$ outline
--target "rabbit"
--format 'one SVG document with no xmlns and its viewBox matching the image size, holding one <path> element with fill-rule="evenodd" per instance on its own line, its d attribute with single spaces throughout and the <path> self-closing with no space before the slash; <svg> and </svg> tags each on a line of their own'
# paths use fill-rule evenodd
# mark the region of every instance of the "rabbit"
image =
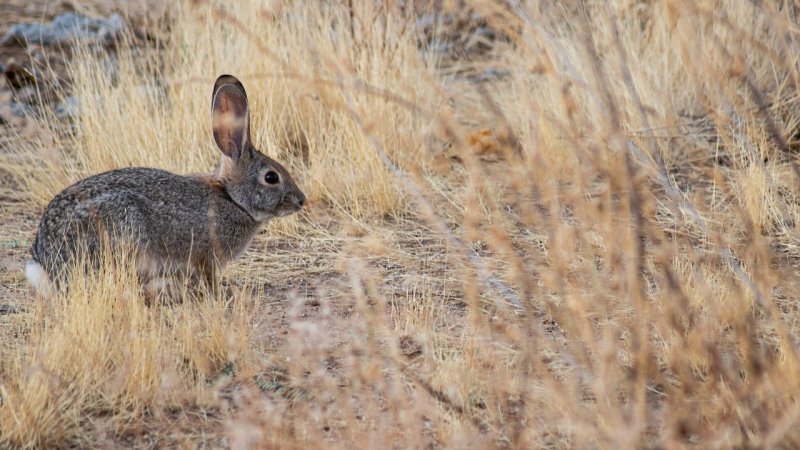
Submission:
<svg viewBox="0 0 800 450">
<path fill-rule="evenodd" d="M 146 294 L 156 295 L 164 281 L 183 271 L 212 286 L 220 269 L 243 253 L 262 225 L 275 217 L 286 216 L 301 210 L 307 199 L 283 166 L 254 148 L 250 136 L 248 100 L 243 84 L 232 75 L 221 75 L 216 80 L 212 94 L 212 114 L 213 136 L 223 156 L 214 174 L 183 176 L 153 168 L 122 168 L 94 175 L 79 181 L 56 195 L 45 210 L 31 248 L 32 258 L 26 265 L 26 276 L 34 289 L 48 295 L 65 286 L 68 268 L 78 260 L 80 250 L 97 264 L 105 242 L 112 248 L 124 240 L 133 243 L 138 277 Z"/>
</svg>

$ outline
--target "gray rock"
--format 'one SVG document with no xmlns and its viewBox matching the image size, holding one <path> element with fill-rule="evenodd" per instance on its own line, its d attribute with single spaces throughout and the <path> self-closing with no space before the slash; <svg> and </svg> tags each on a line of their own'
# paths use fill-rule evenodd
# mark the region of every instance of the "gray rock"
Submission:
<svg viewBox="0 0 800 450">
<path fill-rule="evenodd" d="M 480 72 L 467 75 L 467 79 L 472 82 L 480 83 L 481 82 L 492 81 L 501 79 L 505 78 L 509 75 L 509 71 L 490 67 Z"/>
<path fill-rule="evenodd" d="M 21 103 L 33 103 L 37 98 L 38 93 L 36 89 L 30 86 L 26 86 L 17 90 L 14 94 L 16 100 Z"/>
<path fill-rule="evenodd" d="M 95 43 L 110 44 L 118 37 L 124 26 L 123 18 L 118 14 L 113 14 L 106 19 L 95 19 L 73 13 L 65 13 L 56 17 L 51 22 L 46 24 L 36 23 L 18 24 L 12 27 L 0 40 L 0 45 L 17 44 L 21 45 L 34 44 L 44 45 L 67 44 L 77 41 Z"/>
<path fill-rule="evenodd" d="M 79 102 L 77 98 L 73 96 L 67 97 L 57 105 L 55 109 L 55 113 L 56 117 L 61 118 L 74 118 L 78 116 L 80 112 L 79 107 Z"/>
<path fill-rule="evenodd" d="M 30 104 L 17 102 L 12 102 L 10 105 L 11 112 L 13 116 L 18 117 L 23 117 L 30 116 L 34 114 L 34 109 Z"/>
</svg>

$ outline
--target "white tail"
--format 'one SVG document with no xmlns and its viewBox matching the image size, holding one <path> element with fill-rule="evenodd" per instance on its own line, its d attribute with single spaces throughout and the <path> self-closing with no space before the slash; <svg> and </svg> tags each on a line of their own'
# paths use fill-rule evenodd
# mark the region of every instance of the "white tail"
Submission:
<svg viewBox="0 0 800 450">
<path fill-rule="evenodd" d="M 33 288 L 36 291 L 46 297 L 50 296 L 53 292 L 53 286 L 44 268 L 37 262 L 33 260 L 27 262 L 25 271 L 27 280 Z"/>
</svg>

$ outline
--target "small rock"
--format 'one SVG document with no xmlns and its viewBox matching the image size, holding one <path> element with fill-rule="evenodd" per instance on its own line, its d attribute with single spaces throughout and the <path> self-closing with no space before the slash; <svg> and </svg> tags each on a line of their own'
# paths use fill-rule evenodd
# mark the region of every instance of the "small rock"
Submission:
<svg viewBox="0 0 800 450">
<path fill-rule="evenodd" d="M 34 109 L 28 104 L 12 101 L 7 103 L 0 103 L 0 125 L 12 125 L 19 124 L 21 119 L 34 114 Z"/>
<path fill-rule="evenodd" d="M 14 93 L 14 96 L 18 102 L 23 103 L 31 103 L 35 101 L 37 96 L 37 90 L 30 86 L 26 86 L 21 88 Z"/>
<path fill-rule="evenodd" d="M 18 117 L 24 117 L 32 115 L 34 112 L 32 106 L 26 103 L 12 102 L 10 105 L 11 112 L 13 116 Z"/>
<path fill-rule="evenodd" d="M 76 118 L 79 114 L 79 102 L 77 98 L 73 96 L 69 96 L 62 101 L 56 106 L 55 111 L 56 117 L 61 118 Z"/>
<path fill-rule="evenodd" d="M 508 76 L 509 72 L 505 70 L 493 68 L 488 68 L 483 71 L 478 73 L 468 74 L 467 79 L 472 82 L 478 83 L 482 82 L 499 80 Z"/>
<path fill-rule="evenodd" d="M 423 348 L 422 344 L 409 335 L 402 335 L 399 340 L 399 344 L 400 350 L 405 357 L 409 359 L 415 358 L 423 354 Z"/>
<path fill-rule="evenodd" d="M 106 19 L 95 19 L 69 12 L 61 14 L 46 24 L 36 23 L 16 24 L 0 40 L 0 45 L 16 44 L 21 45 L 35 44 L 44 45 L 67 44 L 77 41 L 96 43 L 109 44 L 115 40 L 123 29 L 124 23 L 122 17 L 118 14 L 113 14 Z"/>
</svg>

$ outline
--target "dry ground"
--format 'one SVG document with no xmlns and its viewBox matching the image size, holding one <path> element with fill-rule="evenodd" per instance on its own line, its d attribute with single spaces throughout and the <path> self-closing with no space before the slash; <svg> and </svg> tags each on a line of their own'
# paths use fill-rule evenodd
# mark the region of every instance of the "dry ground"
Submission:
<svg viewBox="0 0 800 450">
<path fill-rule="evenodd" d="M 130 30 L 112 49 L 78 45 L 65 50 L 39 49 L 55 62 L 37 83 L 36 113 L 0 127 L 0 304 L 15 311 L 0 318 L 0 447 L 373 448 L 792 448 L 800 445 L 800 233 L 800 163 L 798 159 L 798 8 L 791 2 L 591 1 L 562 4 L 534 1 L 370 2 L 186 1 L 155 11 L 145 1 L 0 4 L 4 19 L 47 18 L 66 8 L 100 16 L 126 7 Z M 210 86 L 220 72 L 241 77 L 252 101 L 253 139 L 267 154 L 285 162 L 311 200 L 302 214 L 272 222 L 225 275 L 233 296 L 189 293 L 181 304 L 146 306 L 123 256 L 56 298 L 38 298 L 24 284 L 22 270 L 38 217 L 53 195 L 79 178 L 120 166 L 149 166 L 185 173 L 212 171 L 218 157 L 209 129 Z M 80 103 L 80 113 L 67 119 L 55 115 L 53 105 L 71 94 Z M 27 50 L 4 49 L 17 58 Z"/>
</svg>

